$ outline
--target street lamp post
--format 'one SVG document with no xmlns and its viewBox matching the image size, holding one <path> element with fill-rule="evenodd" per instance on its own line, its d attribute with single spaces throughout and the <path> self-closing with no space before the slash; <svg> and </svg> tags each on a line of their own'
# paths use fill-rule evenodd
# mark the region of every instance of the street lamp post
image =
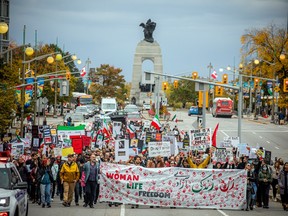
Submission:
<svg viewBox="0 0 288 216">
<path fill-rule="evenodd" d="M 21 89 L 21 116 L 20 133 L 20 137 L 23 137 L 23 130 L 24 124 L 23 126 L 24 120 L 24 113 L 25 95 L 25 86 L 24 88 L 25 80 L 26 65 L 25 63 L 26 55 L 29 56 L 31 56 L 34 52 L 34 50 L 28 47 L 25 49 L 25 45 L 24 47 L 23 53 L 22 70 L 22 85 L 23 85 Z M 26 25 L 24 25 L 23 34 L 23 44 L 24 46 L 25 44 L 25 39 L 26 29 Z"/>
<path fill-rule="evenodd" d="M 8 27 L 7 23 L 3 22 L 0 22 L 0 58 L 2 58 L 2 51 L 3 53 L 2 49 L 2 45 L 3 35 L 8 32 L 9 27 Z"/>
<path fill-rule="evenodd" d="M 53 118 L 57 118 L 57 102 L 58 86 L 58 79 L 55 79 L 54 84 L 55 85 L 54 92 L 55 93 L 54 96 L 54 109 Z M 55 60 L 56 58 L 56 71 L 58 70 L 57 66 L 57 62 L 61 60 L 62 60 L 62 56 L 61 54 L 57 54 Z M 57 73 L 56 76 L 57 78 Z"/>
</svg>

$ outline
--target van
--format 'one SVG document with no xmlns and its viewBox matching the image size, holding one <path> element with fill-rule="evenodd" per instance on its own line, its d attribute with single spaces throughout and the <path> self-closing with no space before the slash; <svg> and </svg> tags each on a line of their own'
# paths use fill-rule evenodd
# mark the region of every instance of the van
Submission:
<svg viewBox="0 0 288 216">
<path fill-rule="evenodd" d="M 101 103 L 101 108 L 102 112 L 106 113 L 104 114 L 111 112 L 116 112 L 117 110 L 117 102 L 115 98 L 102 98 Z"/>
</svg>

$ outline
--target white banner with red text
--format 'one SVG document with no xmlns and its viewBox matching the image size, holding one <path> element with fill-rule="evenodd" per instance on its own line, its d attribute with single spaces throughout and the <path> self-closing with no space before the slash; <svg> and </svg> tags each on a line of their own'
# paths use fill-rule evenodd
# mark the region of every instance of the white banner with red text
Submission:
<svg viewBox="0 0 288 216">
<path fill-rule="evenodd" d="M 246 194 L 247 176 L 245 170 L 229 169 L 225 170 L 219 169 L 190 169 L 174 167 L 160 168 L 146 168 L 139 166 L 129 166 L 117 164 L 103 163 L 101 165 L 100 192 L 100 201 L 117 202 L 127 204 L 134 204 L 154 206 L 174 207 L 197 208 L 238 209 L 243 209 L 246 202 Z"/>
</svg>

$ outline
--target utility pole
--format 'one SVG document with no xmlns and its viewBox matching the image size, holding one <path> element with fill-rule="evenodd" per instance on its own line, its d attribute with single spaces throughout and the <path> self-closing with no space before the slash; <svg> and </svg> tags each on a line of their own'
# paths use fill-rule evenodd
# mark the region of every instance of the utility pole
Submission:
<svg viewBox="0 0 288 216">
<path fill-rule="evenodd" d="M 24 127 L 23 129 L 24 125 L 24 112 L 25 96 L 25 88 L 26 87 L 22 86 L 21 91 L 21 116 L 20 133 L 20 137 L 24 138 L 23 137 L 24 133 L 23 133 L 24 131 Z M 22 83 L 24 86 L 25 82 L 25 69 L 26 71 L 25 66 L 25 39 L 26 29 L 26 25 L 24 25 L 23 34 L 23 62 L 22 79 Z"/>
<path fill-rule="evenodd" d="M 89 75 L 90 71 L 89 64 L 91 64 L 91 62 L 89 58 L 89 56 L 86 62 L 87 68 L 87 74 L 88 72 L 87 77 L 86 90 L 86 94 L 89 94 L 88 88 L 89 84 L 90 74 Z"/>
</svg>

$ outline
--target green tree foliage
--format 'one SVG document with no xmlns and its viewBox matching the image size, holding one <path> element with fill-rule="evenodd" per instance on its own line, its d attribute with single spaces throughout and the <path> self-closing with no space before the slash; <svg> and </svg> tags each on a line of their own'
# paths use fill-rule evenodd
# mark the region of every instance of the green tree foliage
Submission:
<svg viewBox="0 0 288 216">
<path fill-rule="evenodd" d="M 173 85 L 169 85 L 169 89 L 173 88 L 173 91 L 170 91 L 169 94 L 168 98 L 169 104 L 173 104 L 182 103 L 182 106 L 186 106 L 184 105 L 188 102 L 196 104 L 195 103 L 195 102 L 198 97 L 198 92 L 195 92 L 195 82 L 193 82 L 186 80 L 179 80 L 178 88 L 174 88 Z"/>
<path fill-rule="evenodd" d="M 278 77 L 281 91 L 280 90 L 279 105 L 283 107 L 288 104 L 287 93 L 282 92 L 283 79 L 288 76 L 288 51 L 287 53 L 288 45 L 288 37 L 286 29 L 277 26 L 273 24 L 265 28 L 259 29 L 252 29 L 247 31 L 241 38 L 241 42 L 243 46 L 241 50 L 242 52 L 242 61 L 245 63 L 252 59 L 260 59 L 260 65 L 254 65 L 252 60 L 249 66 L 244 67 L 243 72 L 250 75 L 251 71 L 254 76 L 269 78 L 274 78 L 274 79 Z M 286 59 L 281 59 L 280 55 L 284 53 L 286 55 Z M 267 81 L 263 81 L 264 84 Z M 263 85 L 263 87 L 267 85 Z"/>
<path fill-rule="evenodd" d="M 90 87 L 90 91 L 96 101 L 96 102 L 100 103 L 102 97 L 116 97 L 117 101 L 125 101 L 125 99 L 127 95 L 127 89 L 125 86 L 125 82 L 124 77 L 125 76 L 121 75 L 122 69 L 111 66 L 108 64 L 103 64 L 98 68 L 96 68 L 96 71 L 92 73 L 89 73 L 89 76 L 92 81 L 92 83 Z"/>
</svg>

